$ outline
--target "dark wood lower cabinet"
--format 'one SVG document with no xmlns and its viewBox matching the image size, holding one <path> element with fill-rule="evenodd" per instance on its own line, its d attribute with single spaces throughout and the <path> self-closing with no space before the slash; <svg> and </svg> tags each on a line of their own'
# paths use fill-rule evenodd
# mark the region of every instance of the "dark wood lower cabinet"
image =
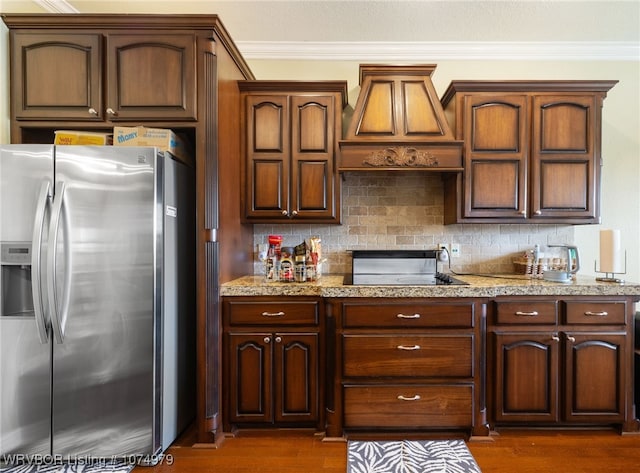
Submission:
<svg viewBox="0 0 640 473">
<path fill-rule="evenodd" d="M 489 375 L 492 380 L 492 423 L 496 425 L 519 424 L 555 426 L 616 424 L 624 431 L 637 431 L 638 425 L 634 413 L 632 340 L 629 329 L 633 320 L 633 304 L 631 300 L 619 299 L 570 299 L 550 301 L 540 297 L 538 311 L 534 300 L 528 299 L 496 300 L 492 320 L 497 321 L 489 324 L 490 338 Z M 550 315 L 549 307 L 556 307 L 559 313 Z"/>
<path fill-rule="evenodd" d="M 228 333 L 229 393 L 229 410 L 228 415 L 230 424 L 245 423 L 278 424 L 295 422 L 300 423 L 315 424 L 318 418 L 318 353 L 319 333 L 273 333 Z"/>
<path fill-rule="evenodd" d="M 626 347 L 626 334 L 622 332 L 608 332 L 588 333 L 568 332 L 564 334 L 566 338 L 564 359 L 566 364 L 565 379 L 565 419 L 569 422 L 590 423 L 595 419 L 600 422 L 622 423 L 625 418 L 627 396 L 631 397 L 631 390 L 627 395 L 625 380 L 630 377 L 631 357 Z"/>
<path fill-rule="evenodd" d="M 467 430 L 473 423 L 474 387 L 472 383 L 464 384 L 453 383 L 449 384 L 406 384 L 390 383 L 382 385 L 347 385 L 343 386 L 344 404 L 344 428 L 348 430 L 353 429 L 386 430 L 390 429 L 417 430 L 460 429 Z"/>
<path fill-rule="evenodd" d="M 441 298 L 392 298 L 378 299 L 352 298 L 348 299 L 330 299 L 327 308 L 328 325 L 336 328 L 328 337 L 335 345 L 334 375 L 331 386 L 327 386 L 327 437 L 337 437 L 347 435 L 403 435 L 418 436 L 433 432 L 485 436 L 489 434 L 485 405 L 484 338 L 486 302 L 480 299 L 462 298 L 449 299 Z"/>
<path fill-rule="evenodd" d="M 224 338 L 223 366 L 225 370 L 226 408 L 224 419 L 224 428 L 228 433 L 238 427 L 314 427 L 321 430 L 321 382 L 321 355 L 324 351 L 320 329 L 322 325 L 321 300 L 311 298 L 257 298 L 225 298 L 223 302 Z"/>
<path fill-rule="evenodd" d="M 505 296 L 489 300 L 477 298 L 357 298 L 281 297 L 223 297 L 225 406 L 224 427 L 227 432 L 244 427 L 305 427 L 324 432 L 327 437 L 401 435 L 405 436 L 452 435 L 489 436 L 491 429 L 507 426 L 558 428 L 614 426 L 624 432 L 640 432 L 635 413 L 633 378 L 633 323 L 635 298 L 626 296 Z"/>
</svg>

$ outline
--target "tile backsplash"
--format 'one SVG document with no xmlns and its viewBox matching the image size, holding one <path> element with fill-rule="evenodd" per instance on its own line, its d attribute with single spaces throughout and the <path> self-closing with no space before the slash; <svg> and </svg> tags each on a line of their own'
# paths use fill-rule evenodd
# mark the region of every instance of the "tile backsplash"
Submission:
<svg viewBox="0 0 640 473">
<path fill-rule="evenodd" d="M 368 172 L 344 173 L 342 185 L 342 225 L 290 224 L 254 224 L 254 274 L 262 274 L 263 268 L 257 257 L 257 245 L 267 242 L 268 234 L 283 234 L 283 246 L 294 246 L 309 237 L 317 235 L 321 237 L 324 262 L 323 273 L 351 273 L 351 249 L 436 249 L 439 243 L 458 243 L 461 256 L 450 259 L 451 269 L 456 272 L 475 273 L 513 273 L 512 259 L 537 244 L 573 244 L 575 230 L 569 225 L 503 224 L 469 224 L 443 225 L 443 184 L 439 173 L 403 172 Z"/>
</svg>

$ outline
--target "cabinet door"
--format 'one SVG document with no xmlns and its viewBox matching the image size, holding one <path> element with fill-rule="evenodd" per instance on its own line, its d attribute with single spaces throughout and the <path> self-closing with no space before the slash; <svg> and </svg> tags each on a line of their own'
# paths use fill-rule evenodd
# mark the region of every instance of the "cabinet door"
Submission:
<svg viewBox="0 0 640 473">
<path fill-rule="evenodd" d="M 272 333 L 229 333 L 228 341 L 229 384 L 228 388 L 229 402 L 229 422 L 239 422 L 258 423 L 271 422 L 273 418 L 272 403 Z"/>
<path fill-rule="evenodd" d="M 528 154 L 529 135 L 528 128 L 528 101 L 525 95 L 483 95 L 479 96 L 466 96 L 464 103 L 464 139 L 466 144 L 463 213 L 463 217 L 495 217 L 524 219 L 527 215 L 526 210 Z"/>
<path fill-rule="evenodd" d="M 541 95 L 533 97 L 531 207 L 531 218 L 578 218 L 593 222 L 597 219 L 599 212 L 598 184 L 600 172 L 596 160 L 596 151 L 599 147 L 599 136 L 596 132 L 600 127 L 596 96 L 555 96 Z"/>
<path fill-rule="evenodd" d="M 274 367 L 275 405 L 274 410 L 275 422 L 314 422 L 318 419 L 319 403 L 319 380 L 318 333 L 297 333 L 293 334 L 277 333 L 274 338 Z"/>
<path fill-rule="evenodd" d="M 110 34 L 107 40 L 107 87 L 106 112 L 108 120 L 129 120 L 133 119 L 164 120 L 197 120 L 196 101 L 196 36 L 189 34 L 166 34 L 141 35 L 125 34 Z"/>
<path fill-rule="evenodd" d="M 11 93 L 16 119 L 69 120 L 103 120 L 102 87 L 102 36 L 97 34 L 51 33 L 21 33 L 17 32 L 12 34 L 11 55 Z"/>
<path fill-rule="evenodd" d="M 624 420 L 626 401 L 625 384 L 628 367 L 625 332 L 611 333 L 587 333 L 574 332 L 565 334 L 566 340 L 566 389 L 565 411 L 566 420 L 576 422 L 619 422 Z"/>
<path fill-rule="evenodd" d="M 247 165 L 246 182 L 247 218 L 286 218 L 289 210 L 290 130 L 290 120 L 287 96 L 246 96 L 246 145 Z"/>
<path fill-rule="evenodd" d="M 499 422 L 555 422 L 559 420 L 558 401 L 558 373 L 559 339 L 557 335 L 545 332 L 531 333 L 509 334 L 495 333 L 495 419 Z"/>
<path fill-rule="evenodd" d="M 335 125 L 336 127 L 335 110 L 336 105 L 333 96 L 302 96 L 291 96 L 291 136 L 292 140 L 291 151 L 291 216 L 297 219 L 335 218 L 335 209 L 333 196 Z"/>
</svg>

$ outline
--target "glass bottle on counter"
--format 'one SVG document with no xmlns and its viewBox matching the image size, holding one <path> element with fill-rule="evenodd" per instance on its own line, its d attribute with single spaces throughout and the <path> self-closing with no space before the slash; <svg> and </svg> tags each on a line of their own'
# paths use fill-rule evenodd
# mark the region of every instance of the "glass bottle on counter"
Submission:
<svg viewBox="0 0 640 473">
<path fill-rule="evenodd" d="M 274 282 L 279 280 L 280 270 L 281 251 L 282 235 L 269 235 L 268 242 L 269 240 L 269 245 L 265 267 L 265 278 L 267 282 Z"/>
<path fill-rule="evenodd" d="M 281 251 L 280 270 L 280 276 L 279 278 L 280 282 L 295 282 L 294 269 L 294 249 L 291 247 L 283 247 Z"/>
</svg>

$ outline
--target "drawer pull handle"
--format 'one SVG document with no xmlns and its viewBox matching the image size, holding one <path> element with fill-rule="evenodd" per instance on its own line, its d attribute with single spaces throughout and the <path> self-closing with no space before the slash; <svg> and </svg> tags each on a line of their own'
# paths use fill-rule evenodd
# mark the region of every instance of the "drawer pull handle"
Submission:
<svg viewBox="0 0 640 473">
<path fill-rule="evenodd" d="M 418 395 L 416 394 L 415 396 L 409 397 L 402 395 L 398 395 L 397 398 L 398 400 L 407 401 L 416 401 L 421 399 L 420 395 Z"/>
<path fill-rule="evenodd" d="M 602 317 L 606 317 L 608 314 L 609 313 L 605 311 L 597 312 L 586 311 L 584 314 L 587 316 L 593 316 Z"/>
<path fill-rule="evenodd" d="M 420 345 L 404 346 L 406 345 L 399 345 L 398 344 L 397 349 L 401 350 L 410 351 L 420 350 Z"/>
<path fill-rule="evenodd" d="M 536 311 L 527 312 L 521 311 L 516 311 L 515 314 L 517 316 L 529 316 L 534 317 L 532 316 L 537 316 L 540 314 Z"/>
<path fill-rule="evenodd" d="M 569 341 L 573 343 L 576 341 L 575 337 L 567 335 L 568 342 Z"/>
<path fill-rule="evenodd" d="M 559 336 L 555 335 L 554 335 L 551 337 L 553 341 L 559 342 L 560 340 Z"/>
<path fill-rule="evenodd" d="M 419 319 L 421 316 L 422 315 L 417 313 L 413 314 L 406 314 L 399 313 L 396 317 L 400 319 Z"/>
<path fill-rule="evenodd" d="M 266 311 L 262 313 L 262 316 L 269 317 L 281 317 L 285 315 L 285 313 L 281 311 L 272 313 Z"/>
</svg>

